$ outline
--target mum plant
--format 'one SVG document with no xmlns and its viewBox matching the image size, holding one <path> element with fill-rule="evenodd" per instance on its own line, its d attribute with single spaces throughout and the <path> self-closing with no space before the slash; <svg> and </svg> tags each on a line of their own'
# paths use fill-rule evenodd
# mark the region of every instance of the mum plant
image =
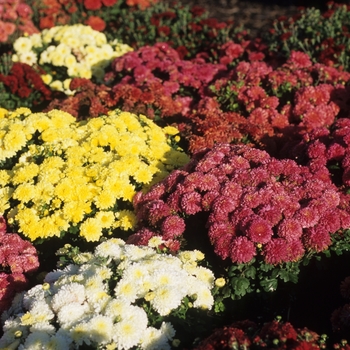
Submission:
<svg viewBox="0 0 350 350">
<path fill-rule="evenodd" d="M 147 244 L 150 238 L 160 236 L 165 241 L 163 245 L 171 251 L 176 251 L 183 247 L 196 248 L 204 251 L 208 259 L 229 282 L 223 290 L 234 299 L 253 291 L 275 291 L 279 280 L 297 282 L 300 263 L 307 264 L 311 257 L 329 251 L 334 244 L 337 254 L 349 248 L 350 230 L 350 213 L 348 205 L 348 195 L 342 193 L 332 182 L 330 174 L 324 167 L 315 171 L 292 160 L 279 160 L 270 156 L 267 152 L 243 145 L 218 144 L 212 148 L 197 152 L 186 166 L 173 172 L 161 182 L 155 185 L 146 193 L 138 192 L 133 201 L 138 221 L 136 232 L 129 237 L 128 242 L 140 245 Z"/>
<path fill-rule="evenodd" d="M 1 2 L 0 15 L 0 46 L 6 44 L 12 44 L 15 39 L 19 36 L 25 34 L 31 34 L 38 33 L 38 29 L 34 25 L 32 20 L 33 12 L 32 8 L 28 4 L 23 1 L 19 0 L 4 0 Z"/>
<path fill-rule="evenodd" d="M 50 101 L 54 98 L 56 93 L 49 88 L 43 81 L 41 75 L 37 70 L 25 63 L 16 62 L 12 62 L 10 55 L 4 55 L 0 57 L 0 107 L 10 110 L 13 110 L 20 107 L 26 107 L 30 108 L 34 111 L 40 111 L 49 104 Z M 42 69 L 41 74 L 46 74 Z"/>
<path fill-rule="evenodd" d="M 330 66 L 338 67 L 343 70 L 349 71 L 350 67 L 349 57 L 350 41 L 350 35 L 349 31 L 350 23 L 350 18 L 349 5 L 332 2 L 334 1 L 327 2 L 328 10 L 324 12 L 313 7 L 301 9 L 298 15 L 289 18 L 283 17 L 275 20 L 271 29 L 262 33 L 263 42 L 267 45 L 267 52 L 271 55 L 279 57 L 288 57 L 293 50 L 302 51 L 308 54 L 314 63 L 318 62 Z"/>
<path fill-rule="evenodd" d="M 35 273 L 39 266 L 38 254 L 34 246 L 28 241 L 21 238 L 18 234 L 8 232 L 6 221 L 3 216 L 0 216 L 0 265 L 1 269 L 0 276 L 0 314 L 9 308 L 16 293 L 26 290 L 29 286 L 29 276 Z"/>
<path fill-rule="evenodd" d="M 0 213 L 7 219 L 9 223 L 30 240 L 37 243 L 55 237 L 61 238 L 68 234 L 68 241 L 79 236 L 83 241 L 94 242 L 117 231 L 121 234 L 133 228 L 136 220 L 131 203 L 136 192 L 147 188 L 167 175 L 175 168 L 184 165 L 189 159 L 176 145 L 173 135 L 177 133 L 177 129 L 170 127 L 162 129 L 145 117 L 115 110 L 104 116 L 79 123 L 71 114 L 56 110 L 45 113 L 33 113 L 28 109 L 22 108 L 12 112 L 2 111 L 0 122 L 0 146 L 2 150 L 0 157 Z"/>
<path fill-rule="evenodd" d="M 169 349 L 172 341 L 178 343 L 185 341 L 173 324 L 181 319 L 189 327 L 195 327 L 199 317 L 205 317 L 206 311 L 212 308 L 214 301 L 212 293 L 214 282 L 214 276 L 210 269 L 198 265 L 204 254 L 198 251 L 184 251 L 176 255 L 160 253 L 153 246 L 162 242 L 157 239 L 152 240 L 147 248 L 125 244 L 123 240 L 112 238 L 100 243 L 92 253 L 81 253 L 73 247 L 65 246 L 60 252 L 66 259 L 66 266 L 47 274 L 44 282 L 16 296 L 11 308 L 1 315 L 4 333 L 0 341 L 1 348 L 31 348 L 39 345 L 46 348 L 54 347 L 60 349 L 75 349 L 82 347 L 105 349 Z M 191 319 L 190 314 L 197 315 Z"/>
<path fill-rule="evenodd" d="M 80 24 L 70 26 L 57 26 L 42 31 L 41 33 L 19 38 L 14 42 L 13 46 L 15 54 L 11 57 L 13 61 L 26 63 L 31 66 L 38 66 L 47 73 L 42 75 L 42 77 L 45 83 L 49 85 L 51 89 L 65 92 L 67 94 L 74 93 L 68 88 L 72 77 L 81 77 L 98 81 L 103 77 L 108 66 L 113 59 L 133 49 L 127 45 L 121 43 L 116 40 L 112 42 L 108 42 L 105 34 L 94 30 L 89 26 L 85 26 Z"/>
</svg>

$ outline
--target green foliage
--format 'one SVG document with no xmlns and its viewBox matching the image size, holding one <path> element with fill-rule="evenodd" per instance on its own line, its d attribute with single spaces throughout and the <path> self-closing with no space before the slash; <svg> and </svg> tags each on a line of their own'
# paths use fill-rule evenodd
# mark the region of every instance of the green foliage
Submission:
<svg viewBox="0 0 350 350">
<path fill-rule="evenodd" d="M 179 51 L 180 55 L 186 58 L 191 58 L 200 52 L 205 52 L 214 60 L 217 55 L 217 48 L 229 40 L 239 36 L 243 30 L 243 26 L 235 26 L 231 23 L 218 22 L 216 19 L 209 19 L 209 13 L 201 9 L 177 3 L 173 3 L 171 7 L 167 3 L 159 2 L 144 10 L 132 8 L 121 8 L 119 14 L 110 20 L 105 32 L 109 40 L 117 39 L 127 43 L 135 48 L 139 48 L 146 45 L 152 45 L 158 42 L 166 42 Z"/>
<path fill-rule="evenodd" d="M 273 28 L 262 33 L 262 37 L 267 45 L 270 52 L 278 56 L 288 57 L 293 50 L 298 51 L 302 51 L 308 54 L 314 63 L 321 63 L 337 67 L 343 67 L 344 70 L 349 71 L 350 67 L 349 55 L 350 47 L 350 37 L 349 33 L 350 27 L 350 12 L 346 5 L 330 3 L 328 12 L 323 13 L 318 9 L 312 7 L 301 10 L 297 18 L 289 18 L 286 20 L 275 20 L 273 24 Z"/>
</svg>

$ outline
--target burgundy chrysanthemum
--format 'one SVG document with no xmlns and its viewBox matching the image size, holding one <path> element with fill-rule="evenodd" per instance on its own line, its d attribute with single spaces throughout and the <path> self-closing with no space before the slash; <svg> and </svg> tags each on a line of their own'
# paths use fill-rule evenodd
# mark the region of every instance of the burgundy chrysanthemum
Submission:
<svg viewBox="0 0 350 350">
<path fill-rule="evenodd" d="M 251 261 L 256 254 L 256 248 L 253 242 L 251 241 L 246 237 L 241 236 L 239 237 L 235 237 L 232 241 L 230 248 L 230 257 L 233 263 L 247 263 Z"/>
</svg>

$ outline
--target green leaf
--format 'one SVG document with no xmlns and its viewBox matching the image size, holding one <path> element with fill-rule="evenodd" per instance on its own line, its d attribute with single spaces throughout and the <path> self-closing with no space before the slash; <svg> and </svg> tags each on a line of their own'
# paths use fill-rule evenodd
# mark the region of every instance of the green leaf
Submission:
<svg viewBox="0 0 350 350">
<path fill-rule="evenodd" d="M 267 279 L 261 281 L 260 284 L 264 291 L 269 292 L 275 291 L 277 288 L 278 283 L 277 279 L 269 279 L 265 278 Z"/>
</svg>

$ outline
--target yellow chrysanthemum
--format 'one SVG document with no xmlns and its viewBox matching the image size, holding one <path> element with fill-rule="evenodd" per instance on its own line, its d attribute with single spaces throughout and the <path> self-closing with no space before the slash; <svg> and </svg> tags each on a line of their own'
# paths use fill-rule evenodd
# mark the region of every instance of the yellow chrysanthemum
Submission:
<svg viewBox="0 0 350 350">
<path fill-rule="evenodd" d="M 81 224 L 80 229 L 80 235 L 86 239 L 86 241 L 95 242 L 93 241 L 98 241 L 102 235 L 102 227 L 100 223 L 97 219 L 93 218 L 88 218 Z"/>
</svg>

